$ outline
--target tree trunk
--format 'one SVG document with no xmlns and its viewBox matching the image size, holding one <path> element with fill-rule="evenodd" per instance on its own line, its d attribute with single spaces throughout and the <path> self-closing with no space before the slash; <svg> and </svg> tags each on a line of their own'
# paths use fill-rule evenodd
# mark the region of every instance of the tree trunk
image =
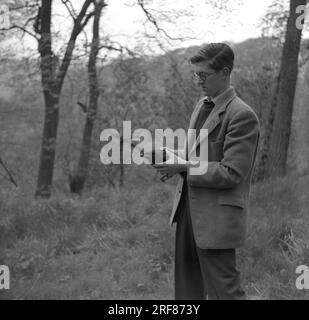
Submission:
<svg viewBox="0 0 309 320">
<path fill-rule="evenodd" d="M 53 59 L 51 31 L 52 0 L 42 1 L 42 6 L 40 10 L 41 17 L 40 18 L 41 24 L 40 28 L 41 37 L 39 41 L 39 50 L 41 58 L 41 62 L 40 66 L 41 70 L 41 77 L 45 106 L 45 115 L 41 149 L 39 172 L 36 192 L 35 196 L 45 197 L 49 197 L 51 191 L 52 179 L 55 155 L 56 141 L 56 136 L 58 124 L 59 110 L 59 94 L 57 91 L 56 81 L 53 72 Z"/>
<path fill-rule="evenodd" d="M 88 65 L 89 96 L 89 102 L 87 111 L 87 115 L 85 125 L 83 133 L 82 143 L 78 165 L 74 173 L 69 178 L 70 188 L 71 192 L 81 195 L 87 177 L 89 160 L 91 147 L 91 140 L 93 128 L 96 117 L 98 106 L 98 99 L 99 95 L 97 75 L 96 65 L 97 57 L 99 50 L 99 29 L 101 13 L 104 6 L 105 5 L 103 0 L 95 2 L 95 9 L 93 25 L 93 36 L 90 53 Z"/>
<path fill-rule="evenodd" d="M 49 198 L 51 194 L 56 148 L 56 144 L 59 115 L 59 100 L 64 79 L 72 58 L 72 56 L 77 36 L 83 29 L 91 16 L 91 14 L 86 15 L 87 10 L 91 4 L 91 0 L 86 0 L 83 5 L 81 10 L 78 16 L 75 20 L 73 29 L 66 50 L 63 60 L 58 73 L 56 69 L 57 57 L 53 55 L 52 46 L 51 24 L 52 14 L 52 0 L 41 1 L 41 7 L 39 10 L 39 20 L 41 25 L 36 27 L 40 35 L 39 46 L 39 51 L 41 58 L 41 79 L 42 83 L 45 107 L 45 113 L 43 133 L 41 145 L 40 161 L 39 168 L 37 185 L 35 195 L 36 197 Z"/>
<path fill-rule="evenodd" d="M 267 120 L 265 123 L 265 127 L 264 134 L 261 138 L 261 146 L 257 155 L 257 164 L 253 176 L 253 182 L 264 181 L 267 177 L 266 173 L 268 161 L 269 152 L 270 148 L 270 142 L 274 120 L 277 97 L 278 93 L 279 82 L 280 77 L 278 75 L 276 82 L 274 90 L 273 88 L 272 98 L 269 111 L 268 112 Z"/>
<path fill-rule="evenodd" d="M 296 8 L 300 5 L 306 5 L 306 0 L 290 0 L 290 12 L 287 24 L 287 29 L 283 48 L 279 78 L 278 89 L 278 95 L 276 100 L 276 104 L 274 112 L 274 119 L 269 148 L 269 157 L 267 163 L 267 174 L 272 177 L 279 176 L 284 176 L 286 172 L 287 157 L 291 128 L 292 115 L 294 98 L 298 71 L 298 58 L 300 47 L 302 29 L 298 29 L 296 26 L 296 19 L 300 15 L 296 13 Z"/>
</svg>

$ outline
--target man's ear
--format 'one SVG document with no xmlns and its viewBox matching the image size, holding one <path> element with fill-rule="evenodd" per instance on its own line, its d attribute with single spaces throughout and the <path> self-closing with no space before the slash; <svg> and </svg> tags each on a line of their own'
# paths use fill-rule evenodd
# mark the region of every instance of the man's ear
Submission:
<svg viewBox="0 0 309 320">
<path fill-rule="evenodd" d="M 230 71 L 229 68 L 225 67 L 221 70 L 223 71 L 223 75 L 226 77 L 230 75 Z"/>
</svg>

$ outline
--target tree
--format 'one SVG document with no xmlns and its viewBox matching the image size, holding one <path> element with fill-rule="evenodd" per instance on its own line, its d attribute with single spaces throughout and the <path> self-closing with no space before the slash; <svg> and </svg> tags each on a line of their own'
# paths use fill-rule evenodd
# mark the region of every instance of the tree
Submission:
<svg viewBox="0 0 309 320">
<path fill-rule="evenodd" d="M 97 114 L 99 93 L 97 75 L 96 65 L 100 42 L 100 37 L 99 33 L 100 27 L 100 20 L 102 9 L 107 4 L 102 0 L 93 1 L 95 7 L 94 12 L 93 27 L 92 31 L 93 35 L 90 52 L 88 66 L 89 99 L 89 103 L 86 111 L 87 115 L 83 134 L 82 143 L 78 165 L 74 174 L 70 178 L 70 186 L 71 192 L 81 194 L 85 183 L 88 169 L 89 158 L 91 146 L 91 140 L 94 123 Z"/>
<path fill-rule="evenodd" d="M 63 60 L 58 69 L 59 59 L 54 53 L 52 47 L 52 35 L 51 31 L 52 13 L 52 0 L 43 0 L 39 9 L 34 31 L 40 36 L 39 41 L 39 51 L 41 59 L 41 75 L 44 99 L 45 103 L 45 115 L 41 149 L 39 170 L 36 190 L 35 195 L 37 197 L 49 198 L 51 193 L 56 147 L 57 132 L 59 117 L 59 101 L 64 79 L 71 61 L 77 37 L 85 27 L 87 23 L 94 13 L 93 11 L 87 14 L 88 9 L 92 3 L 92 0 L 85 0 L 80 12 L 77 16 L 73 16 L 74 23 L 70 38 L 67 44 Z M 63 0 L 62 2 L 67 6 L 69 1 Z"/>
<path fill-rule="evenodd" d="M 273 121 L 269 144 L 269 152 L 266 166 L 268 175 L 273 176 L 282 176 L 286 174 L 286 167 L 288 150 L 291 128 L 293 105 L 296 85 L 298 70 L 298 57 L 300 48 L 302 29 L 297 28 L 296 21 L 300 14 L 297 12 L 296 8 L 302 5 L 306 5 L 306 0 L 290 0 L 290 7 L 284 44 L 283 48 L 277 89 L 275 93 L 273 115 L 272 113 Z"/>
</svg>

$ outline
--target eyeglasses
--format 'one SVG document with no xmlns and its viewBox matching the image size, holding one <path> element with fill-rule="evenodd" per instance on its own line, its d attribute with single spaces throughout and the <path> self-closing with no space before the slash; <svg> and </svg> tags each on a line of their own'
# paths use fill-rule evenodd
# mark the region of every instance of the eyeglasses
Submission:
<svg viewBox="0 0 309 320">
<path fill-rule="evenodd" d="M 211 73 L 201 72 L 194 72 L 193 75 L 195 79 L 203 81 L 203 82 L 206 81 L 207 78 L 212 75 L 218 73 L 218 71 L 216 72 Z"/>
</svg>

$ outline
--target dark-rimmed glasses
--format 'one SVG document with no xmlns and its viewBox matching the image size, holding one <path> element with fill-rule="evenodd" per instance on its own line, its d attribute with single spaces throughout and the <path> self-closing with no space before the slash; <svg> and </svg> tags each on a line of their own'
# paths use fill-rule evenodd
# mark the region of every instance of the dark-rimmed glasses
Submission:
<svg viewBox="0 0 309 320">
<path fill-rule="evenodd" d="M 218 71 L 212 73 L 202 72 L 195 72 L 193 73 L 194 79 L 201 80 L 204 82 L 204 80 L 205 82 L 207 78 L 212 75 L 218 73 Z"/>
</svg>

